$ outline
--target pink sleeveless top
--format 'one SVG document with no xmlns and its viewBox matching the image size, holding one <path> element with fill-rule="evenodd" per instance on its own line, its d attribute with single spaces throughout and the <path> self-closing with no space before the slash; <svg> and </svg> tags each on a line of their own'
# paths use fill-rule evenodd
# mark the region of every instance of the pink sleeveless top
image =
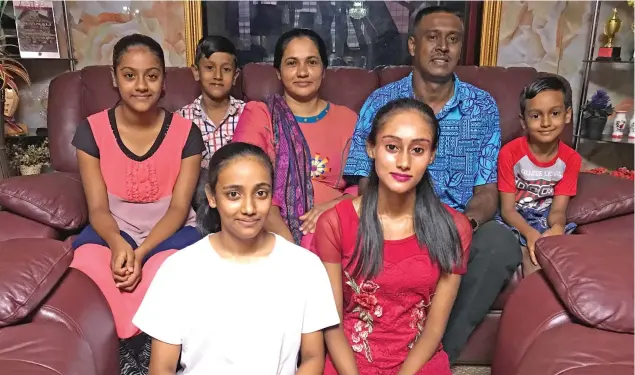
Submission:
<svg viewBox="0 0 635 375">
<path fill-rule="evenodd" d="M 165 135 L 159 145 L 153 145 L 147 156 L 139 157 L 135 161 L 123 152 L 125 146 L 115 135 L 115 130 L 109 120 L 109 111 L 105 110 L 89 117 L 88 121 L 100 153 L 100 167 L 107 190 L 110 210 L 120 229 L 130 235 L 139 246 L 143 242 L 151 230 L 166 213 L 171 201 L 173 189 L 180 171 L 182 152 L 191 128 L 191 122 L 176 114 L 172 115 L 171 123 L 163 131 Z M 191 208 L 184 226 L 195 226 L 195 214 Z"/>
</svg>

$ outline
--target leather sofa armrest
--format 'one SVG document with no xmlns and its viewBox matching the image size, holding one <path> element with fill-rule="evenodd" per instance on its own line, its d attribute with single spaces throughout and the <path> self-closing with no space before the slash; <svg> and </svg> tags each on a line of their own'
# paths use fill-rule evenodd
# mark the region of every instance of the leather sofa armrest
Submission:
<svg viewBox="0 0 635 375">
<path fill-rule="evenodd" d="M 565 324 L 548 331 L 537 337 L 533 344 L 524 354 L 520 365 L 514 375 L 550 375 L 554 374 L 567 375 L 633 375 L 633 354 L 634 348 L 632 335 L 620 334 L 593 328 L 578 324 Z M 508 375 L 513 373 L 506 372 L 502 375 Z M 491 375 L 499 375 L 493 371 Z"/>
<path fill-rule="evenodd" d="M 32 323 L 48 323 L 52 322 L 64 324 L 67 329 L 75 333 L 88 343 L 93 354 L 97 374 L 119 374 L 119 344 L 112 314 L 109 306 L 103 295 L 95 283 L 81 271 L 70 268 L 60 282 L 50 294 L 33 316 Z"/>
<path fill-rule="evenodd" d="M 60 324 L 22 324 L 15 326 L 2 328 L 0 339 L 0 371 L 3 375 L 7 374 L 38 375 L 106 375 L 95 371 L 91 349 L 86 341 L 82 340 L 78 335 L 70 331 Z M 119 375 L 119 372 L 112 372 L 107 375 Z"/>
<path fill-rule="evenodd" d="M 88 210 L 82 184 L 78 174 L 62 172 L 55 172 L 41 175 L 14 177 L 0 181 L 0 206 L 9 211 L 57 229 L 70 231 L 83 227 L 88 221 Z"/>
<path fill-rule="evenodd" d="M 598 175 L 587 173 L 580 173 L 578 180 L 578 188 L 577 195 L 571 199 L 567 211 L 567 221 L 575 223 L 579 225 L 592 223 L 618 216 L 630 214 L 634 212 L 635 194 L 633 187 L 633 181 L 608 175 Z"/>
<path fill-rule="evenodd" d="M 580 235 L 544 237 L 536 242 L 537 258 L 547 278 L 562 302 L 570 313 L 589 326 L 621 333 L 633 333 L 635 320 L 634 307 L 635 288 L 633 284 L 635 256 L 633 250 L 633 237 L 623 237 Z"/>
<path fill-rule="evenodd" d="M 538 271 L 524 278 L 508 299 L 502 314 L 497 336 L 494 360 L 492 364 L 492 375 L 499 375 L 516 374 L 525 353 L 534 343 L 537 338 L 545 332 L 571 322 L 570 317 L 565 308 L 555 295 L 541 271 Z"/>
<path fill-rule="evenodd" d="M 16 324 L 21 321 L 37 308 L 59 281 L 69 267 L 73 257 L 73 253 L 71 247 L 59 241 L 48 239 L 12 239 L 0 243 L 0 327 Z"/>
</svg>

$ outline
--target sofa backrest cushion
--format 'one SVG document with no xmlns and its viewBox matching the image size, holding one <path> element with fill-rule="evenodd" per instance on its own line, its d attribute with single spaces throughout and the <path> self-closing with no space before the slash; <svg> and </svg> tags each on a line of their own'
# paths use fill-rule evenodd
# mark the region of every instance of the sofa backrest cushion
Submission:
<svg viewBox="0 0 635 375">
<path fill-rule="evenodd" d="M 631 231 L 631 236 L 627 237 L 581 235 L 559 236 L 541 238 L 536 242 L 537 256 L 546 276 L 561 300 L 571 314 L 581 321 L 590 326 L 610 331 L 633 334 L 635 317 L 634 310 L 634 264 L 633 237 Z"/>
<path fill-rule="evenodd" d="M 70 144 L 77 125 L 88 116 L 114 106 L 119 99 L 117 91 L 113 84 L 110 66 L 91 66 L 78 71 L 65 73 L 55 78 L 50 84 L 47 122 L 52 165 L 56 170 L 68 172 L 78 172 L 74 147 Z M 514 68 L 459 66 L 456 71 L 460 78 L 491 93 L 498 105 L 500 114 L 503 144 L 523 133 L 518 118 L 518 96 L 522 88 L 537 75 L 534 68 Z M 358 112 L 366 99 L 374 90 L 388 83 L 404 77 L 413 69 L 409 66 L 381 67 L 374 70 L 344 67 L 333 67 L 328 69 L 320 92 L 325 99 L 350 108 Z M 267 94 L 282 93 L 282 86 L 273 67 L 269 64 L 251 63 L 244 67 L 232 92 L 235 97 L 247 100 L 262 100 Z M 166 90 L 160 104 L 165 108 L 173 111 L 189 103 L 200 94 L 199 84 L 194 79 L 190 68 L 168 68 L 166 76 Z M 569 126 L 563 135 L 563 139 L 570 143 L 571 139 L 571 131 Z"/>
<path fill-rule="evenodd" d="M 18 323 L 35 310 L 61 279 L 70 265 L 73 258 L 73 254 L 70 244 L 50 239 L 27 238 L 29 239 L 14 239 L 0 242 L 0 328 Z"/>
<path fill-rule="evenodd" d="M 579 225 L 587 224 L 597 222 L 618 216 L 631 214 L 634 212 L 635 200 L 635 193 L 633 187 L 633 181 L 608 175 L 599 175 L 588 173 L 580 173 L 578 180 L 578 187 L 576 196 L 572 198 L 567 208 L 567 222 L 573 222 Z M 632 226 L 629 231 L 632 235 Z"/>
</svg>

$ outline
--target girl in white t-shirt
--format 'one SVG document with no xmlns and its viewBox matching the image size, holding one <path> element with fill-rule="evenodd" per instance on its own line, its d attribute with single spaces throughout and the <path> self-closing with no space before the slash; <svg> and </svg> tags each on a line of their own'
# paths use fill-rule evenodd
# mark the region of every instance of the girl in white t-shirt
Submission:
<svg viewBox="0 0 635 375">
<path fill-rule="evenodd" d="M 210 209 L 199 221 L 200 230 L 211 234 L 168 258 L 158 271 L 133 321 L 136 326 L 153 338 L 150 362 L 150 375 L 175 374 L 181 355 L 179 374 L 267 375 L 322 374 L 325 356 L 322 329 L 339 324 L 339 318 L 327 274 L 319 258 L 308 251 L 264 230 L 271 203 L 273 168 L 268 156 L 258 147 L 243 143 L 231 143 L 217 150 L 211 158 L 206 192 Z M 298 354 L 302 358 L 298 368 Z"/>
</svg>

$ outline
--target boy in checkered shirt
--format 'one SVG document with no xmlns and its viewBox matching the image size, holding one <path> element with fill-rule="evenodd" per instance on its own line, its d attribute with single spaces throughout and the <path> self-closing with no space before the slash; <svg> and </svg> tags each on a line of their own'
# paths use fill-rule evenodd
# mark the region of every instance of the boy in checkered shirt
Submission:
<svg viewBox="0 0 635 375">
<path fill-rule="evenodd" d="M 199 42 L 196 49 L 195 63 L 191 68 L 195 79 L 201 84 L 202 95 L 195 99 L 193 103 L 187 105 L 178 111 L 180 115 L 194 122 L 200 129 L 206 146 L 202 156 L 202 167 L 207 168 L 210 158 L 215 151 L 232 140 L 233 134 L 245 105 L 243 101 L 236 99 L 230 95 L 230 91 L 238 76 L 239 72 L 237 66 L 236 49 L 232 42 L 225 37 L 212 35 L 202 38 Z"/>
</svg>

